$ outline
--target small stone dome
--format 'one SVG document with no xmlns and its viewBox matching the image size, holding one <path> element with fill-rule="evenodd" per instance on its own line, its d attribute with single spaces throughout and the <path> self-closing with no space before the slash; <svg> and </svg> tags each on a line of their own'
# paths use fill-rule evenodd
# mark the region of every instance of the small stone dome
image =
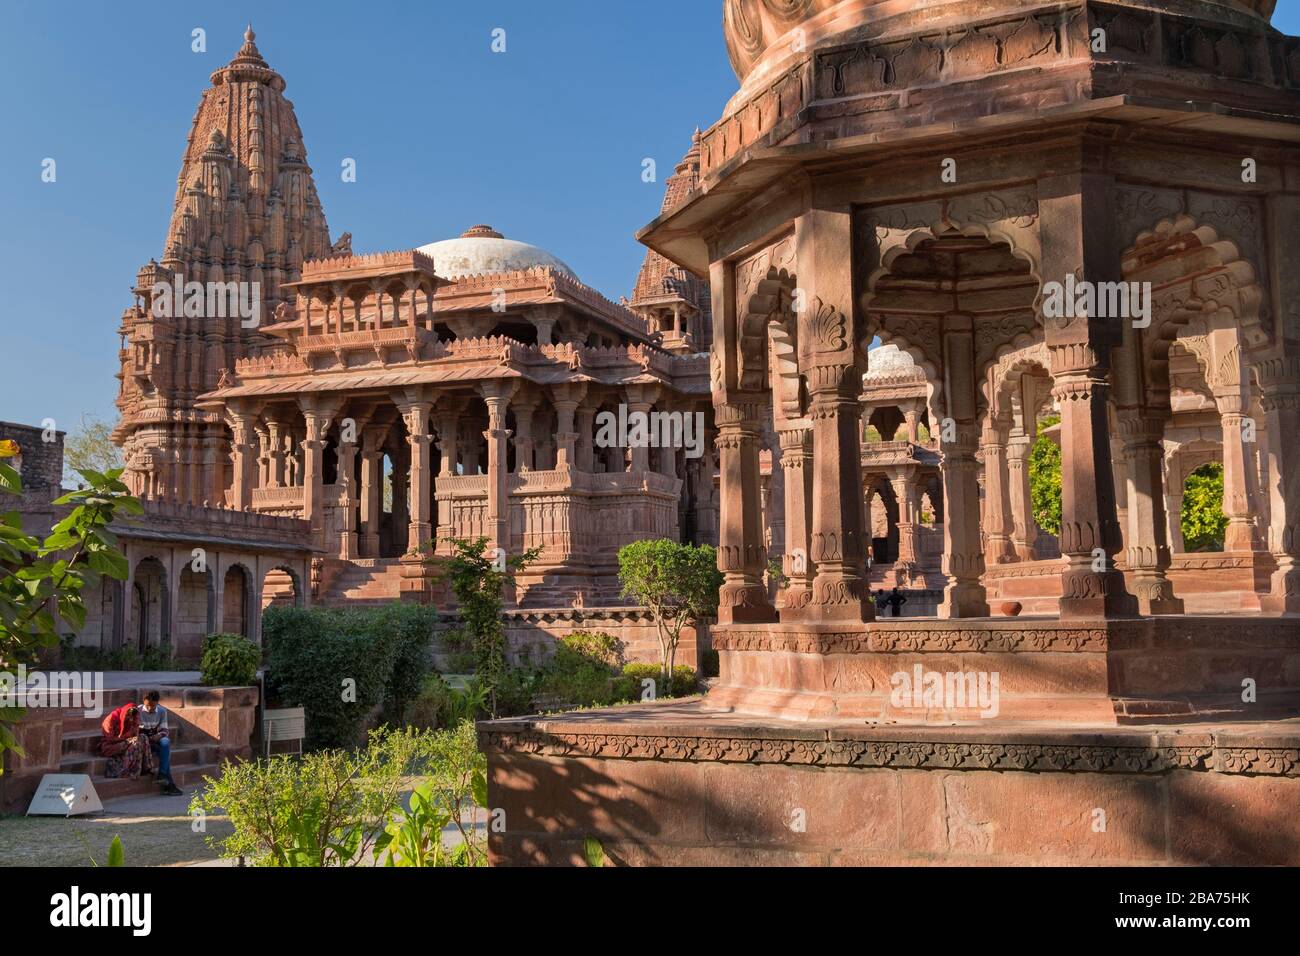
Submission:
<svg viewBox="0 0 1300 956">
<path fill-rule="evenodd" d="M 506 238 L 492 227 L 480 224 L 470 228 L 458 238 L 443 240 L 419 247 L 418 251 L 432 257 L 437 274 L 441 277 L 454 280 L 474 275 L 505 273 L 539 267 L 548 267 L 576 279 L 576 274 L 566 263 L 545 250 L 530 244 Z"/>
</svg>

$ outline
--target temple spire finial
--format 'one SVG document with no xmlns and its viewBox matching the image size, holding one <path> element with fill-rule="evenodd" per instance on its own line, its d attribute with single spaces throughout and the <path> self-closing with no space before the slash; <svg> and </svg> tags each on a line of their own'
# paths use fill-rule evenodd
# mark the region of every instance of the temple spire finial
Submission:
<svg viewBox="0 0 1300 956">
<path fill-rule="evenodd" d="M 253 42 L 255 39 L 255 33 L 249 21 L 243 36 L 246 42 Z"/>
</svg>

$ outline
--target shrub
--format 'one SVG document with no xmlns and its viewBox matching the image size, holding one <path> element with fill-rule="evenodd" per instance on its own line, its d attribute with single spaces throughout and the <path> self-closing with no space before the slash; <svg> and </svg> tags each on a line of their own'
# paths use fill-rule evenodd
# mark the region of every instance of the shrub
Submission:
<svg viewBox="0 0 1300 956">
<path fill-rule="evenodd" d="M 634 541 L 620 549 L 618 555 L 622 594 L 646 606 L 655 622 L 661 648 L 661 671 L 665 678 L 676 672 L 674 665 L 677 646 L 684 628 L 716 615 L 723 576 L 717 569 L 716 549 L 708 545 L 695 546 L 666 539 Z"/>
<path fill-rule="evenodd" d="M 383 699 L 393 672 L 397 640 L 394 628 L 375 625 L 376 616 L 369 612 L 315 608 L 271 607 L 263 616 L 263 632 L 267 650 L 268 692 L 284 705 L 305 707 L 308 748 L 356 745 L 364 722 Z"/>
<path fill-rule="evenodd" d="M 352 866 L 363 857 L 391 813 L 400 805 L 404 776 L 419 760 L 420 741 L 412 735 L 376 733 L 362 752 L 328 750 L 304 755 L 301 759 L 284 756 L 249 762 L 225 763 L 220 778 L 208 780 L 206 788 L 194 795 L 189 809 L 192 814 L 225 813 L 235 831 L 223 840 L 209 837 L 207 843 L 225 858 L 246 858 L 255 866 L 286 867 Z"/>
<path fill-rule="evenodd" d="M 1050 535 L 1059 535 L 1061 530 L 1062 508 L 1062 492 L 1061 477 L 1062 461 L 1060 448 L 1044 431 L 1060 422 L 1059 416 L 1048 416 L 1039 424 L 1037 437 L 1031 449 L 1028 466 L 1030 479 L 1031 498 L 1035 521 L 1040 529 Z"/>
<path fill-rule="evenodd" d="M 608 704 L 614 700 L 612 682 L 622 661 L 623 645 L 616 637 L 603 632 L 577 631 L 559 638 L 554 656 L 542 671 L 538 692 L 543 695 L 555 698 L 561 704 L 581 707 Z"/>
<path fill-rule="evenodd" d="M 394 603 L 372 613 L 375 617 L 373 626 L 392 631 L 394 643 L 392 672 L 384 691 L 384 711 L 397 726 L 405 725 L 406 707 L 420 692 L 430 668 L 430 645 L 437 612 L 431 607 L 413 604 Z"/>
<path fill-rule="evenodd" d="M 507 669 L 505 629 L 502 620 L 502 588 L 513 585 L 515 574 L 521 571 L 540 554 L 540 549 L 532 549 L 522 554 L 509 556 L 499 562 L 487 552 L 488 538 L 480 537 L 471 540 L 454 538 L 449 540 L 454 554 L 445 564 L 450 586 L 457 599 L 464 632 L 474 651 L 475 671 L 487 689 L 490 712 L 495 717 L 499 711 L 498 686 Z"/>
<path fill-rule="evenodd" d="M 707 678 L 717 678 L 720 674 L 720 660 L 718 651 L 710 648 L 703 651 L 701 661 L 701 676 Z"/>
<path fill-rule="evenodd" d="M 1224 471 L 1222 463 L 1213 462 L 1199 467 L 1187 477 L 1179 518 L 1186 552 L 1222 551 L 1228 520 L 1223 511 L 1224 483 Z"/>
<path fill-rule="evenodd" d="M 485 837 L 473 824 L 462 820 L 466 806 L 487 809 L 486 758 L 478 751 L 474 725 L 467 720 L 448 730 L 411 737 L 418 772 L 427 777 L 414 791 L 406 808 L 391 815 L 375 846 L 376 856 L 382 855 L 385 865 L 405 867 L 481 866 L 487 865 Z M 450 824 L 458 829 L 461 840 L 449 850 L 443 843 L 443 831 Z"/>
<path fill-rule="evenodd" d="M 207 686 L 246 686 L 254 683 L 261 660 L 261 650 L 255 643 L 239 635 L 222 633 L 210 635 L 204 639 L 200 666 L 202 683 Z"/>
<path fill-rule="evenodd" d="M 679 665 L 674 668 L 671 683 L 665 695 L 664 691 L 663 673 L 657 664 L 635 663 L 625 664 L 621 676 L 614 683 L 614 699 L 621 701 L 640 701 L 643 696 L 643 681 L 647 679 L 654 681 L 655 698 L 687 696 L 696 692 L 698 682 L 695 670 L 687 665 Z"/>
</svg>

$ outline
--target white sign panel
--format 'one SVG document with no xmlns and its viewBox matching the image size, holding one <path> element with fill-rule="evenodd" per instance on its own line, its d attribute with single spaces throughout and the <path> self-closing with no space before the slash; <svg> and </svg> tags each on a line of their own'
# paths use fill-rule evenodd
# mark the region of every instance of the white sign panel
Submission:
<svg viewBox="0 0 1300 956">
<path fill-rule="evenodd" d="M 47 774 L 41 779 L 26 815 L 42 815 L 73 816 L 101 811 L 103 807 L 89 776 L 84 774 Z"/>
</svg>

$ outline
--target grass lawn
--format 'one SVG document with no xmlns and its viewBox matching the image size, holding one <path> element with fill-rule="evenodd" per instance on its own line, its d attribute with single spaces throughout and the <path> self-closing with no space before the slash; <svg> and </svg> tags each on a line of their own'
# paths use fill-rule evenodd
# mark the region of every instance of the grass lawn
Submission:
<svg viewBox="0 0 1300 956">
<path fill-rule="evenodd" d="M 205 836 L 226 837 L 232 830 L 227 817 L 210 816 L 206 821 L 207 833 L 195 833 L 192 828 L 194 821 L 187 813 L 189 799 L 177 797 L 172 805 L 175 809 L 124 812 L 121 808 L 107 807 L 98 815 L 72 818 L 9 816 L 0 818 L 0 866 L 92 866 L 91 858 L 104 865 L 113 836 L 121 836 L 127 866 L 175 866 L 219 859 L 217 853 L 206 846 Z"/>
</svg>

